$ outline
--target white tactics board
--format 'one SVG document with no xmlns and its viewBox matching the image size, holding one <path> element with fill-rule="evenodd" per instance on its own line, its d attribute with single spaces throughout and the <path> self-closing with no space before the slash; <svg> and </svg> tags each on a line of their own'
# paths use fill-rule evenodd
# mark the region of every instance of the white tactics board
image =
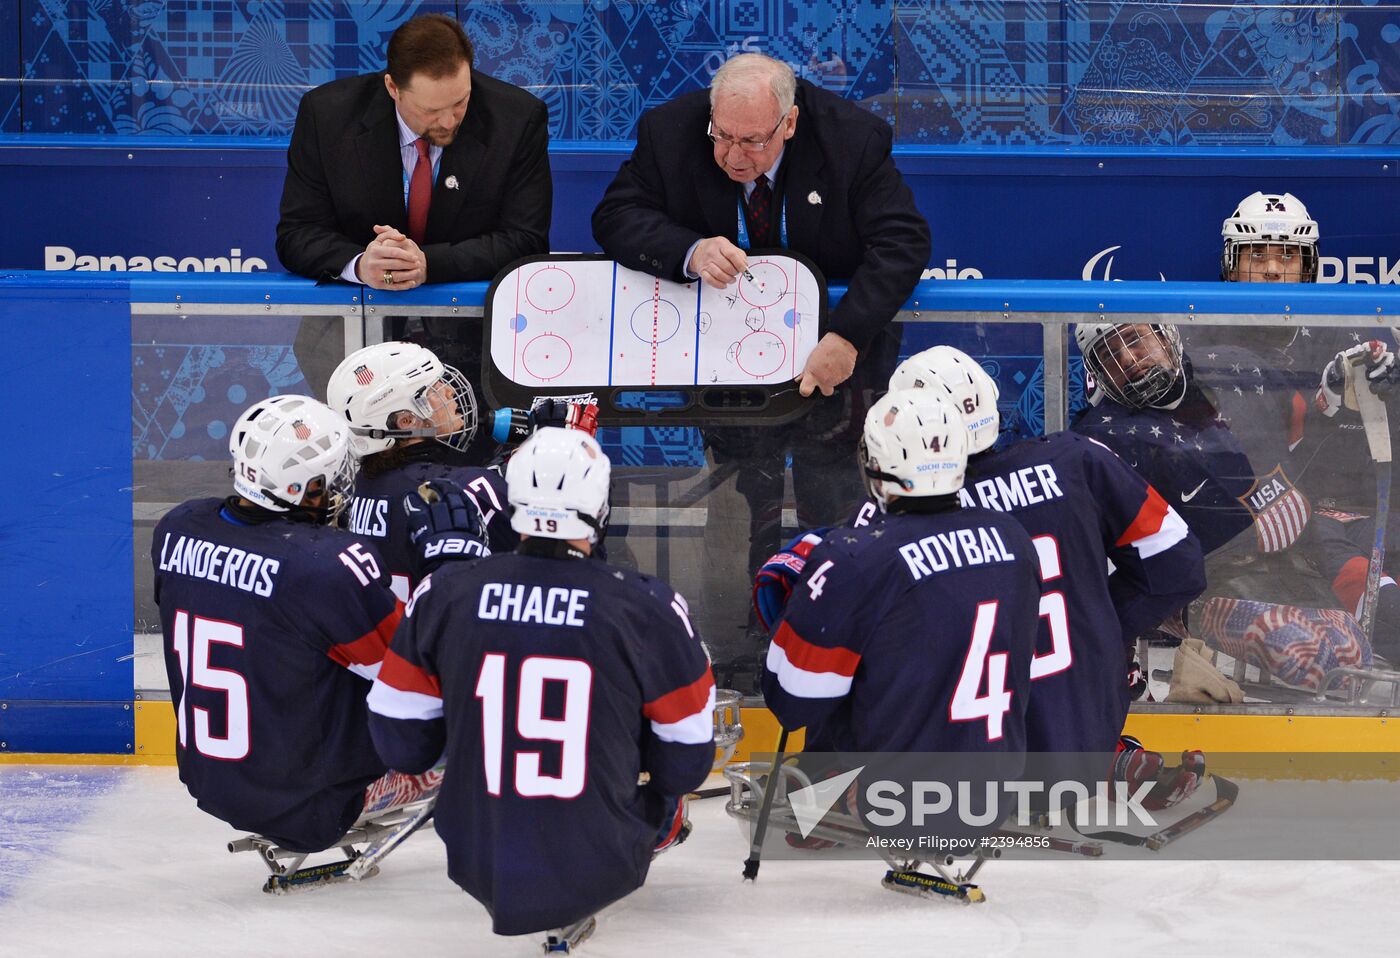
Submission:
<svg viewBox="0 0 1400 958">
<path fill-rule="evenodd" d="M 748 274 L 723 291 L 699 282 L 680 284 L 621 267 L 611 260 L 579 259 L 538 260 L 521 265 L 496 283 L 490 304 L 490 356 L 497 370 L 516 384 L 541 387 L 765 385 L 787 383 L 798 375 L 819 338 L 819 307 L 826 288 L 806 264 L 779 254 L 750 258 Z"/>
</svg>

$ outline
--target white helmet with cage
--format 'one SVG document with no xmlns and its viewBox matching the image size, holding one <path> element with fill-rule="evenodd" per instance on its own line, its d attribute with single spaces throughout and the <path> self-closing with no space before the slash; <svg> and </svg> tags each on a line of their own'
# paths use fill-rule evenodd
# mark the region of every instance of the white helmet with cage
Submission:
<svg viewBox="0 0 1400 958">
<path fill-rule="evenodd" d="M 895 497 L 928 497 L 954 494 L 962 488 L 965 479 L 968 451 L 968 431 L 961 415 L 949 399 L 931 388 L 892 390 L 873 405 L 866 417 L 860 449 L 867 491 L 883 505 Z"/>
<path fill-rule="evenodd" d="M 254 404 L 236 420 L 230 432 L 229 448 L 234 461 L 234 488 L 238 495 L 261 508 L 282 513 L 305 509 L 316 513 L 321 520 L 332 523 L 349 502 L 359 462 L 350 450 L 351 429 L 331 408 L 308 396 L 282 395 Z M 320 498 L 317 505 L 307 505 L 309 499 Z"/>
<path fill-rule="evenodd" d="M 511 523 L 513 529 L 523 535 L 564 540 L 585 540 L 595 544 L 604 537 L 608 518 L 610 491 L 610 461 L 594 438 L 581 430 L 556 427 L 543 427 L 530 436 L 508 460 L 505 473 L 508 500 L 513 508 Z"/>
<path fill-rule="evenodd" d="M 890 390 L 918 388 L 935 388 L 948 398 L 964 417 L 969 437 L 968 456 L 989 450 L 996 443 L 1000 426 L 997 404 L 999 389 L 996 383 L 980 364 L 962 351 L 946 345 L 937 345 L 908 358 L 897 367 L 889 382 Z"/>
<path fill-rule="evenodd" d="M 444 364 L 432 351 L 415 343 L 387 342 L 358 349 L 339 364 L 327 385 L 328 404 L 350 422 L 354 435 L 352 443 L 356 455 L 361 457 L 387 450 L 402 438 L 431 438 L 461 452 L 473 439 L 477 428 L 477 408 L 473 389 L 460 371 Z M 419 422 L 402 427 L 397 420 L 400 413 L 408 413 Z"/>
<path fill-rule="evenodd" d="M 1291 194 L 1269 194 L 1255 192 L 1240 202 L 1236 211 L 1222 223 L 1223 250 L 1221 262 L 1221 278 L 1228 281 L 1262 280 L 1316 282 L 1318 273 L 1318 252 L 1319 228 L 1301 201 Z M 1254 270 L 1252 260 L 1257 256 L 1262 260 L 1271 246 L 1276 248 L 1284 267 L 1263 273 L 1263 265 Z M 1296 275 L 1287 275 L 1289 257 L 1299 257 Z"/>
<path fill-rule="evenodd" d="M 1086 397 L 1091 405 L 1097 405 L 1105 396 L 1129 408 L 1173 408 L 1184 395 L 1186 384 L 1183 365 L 1181 338 L 1176 326 L 1168 324 L 1137 324 L 1081 323 L 1075 327 L 1076 342 L 1083 356 L 1086 372 Z"/>
</svg>

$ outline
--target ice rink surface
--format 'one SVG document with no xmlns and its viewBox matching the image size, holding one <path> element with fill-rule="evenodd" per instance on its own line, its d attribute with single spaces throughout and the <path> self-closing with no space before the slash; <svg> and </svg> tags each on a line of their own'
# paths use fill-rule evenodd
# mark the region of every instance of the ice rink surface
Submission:
<svg viewBox="0 0 1400 958">
<path fill-rule="evenodd" d="M 602 913 L 596 935 L 577 953 L 590 956 L 793 956 L 938 955 L 950 958 L 979 956 L 1196 955 L 1362 956 L 1392 953 L 1400 870 L 1397 862 L 1122 862 L 1076 859 L 991 862 L 978 877 L 989 901 L 973 907 L 897 895 L 881 888 L 878 862 L 769 861 L 753 886 L 739 879 L 746 844 L 718 798 L 693 803 L 691 841 L 659 859 L 645 888 Z M 483 909 L 446 878 L 444 848 L 431 830 L 415 836 L 370 880 L 275 898 L 259 891 L 267 872 L 253 854 L 228 855 L 223 845 L 239 834 L 198 810 L 171 768 L 125 767 L 0 766 L 0 956 L 153 956 L 392 955 L 410 958 L 539 954 L 536 938 L 497 938 Z M 1186 840 L 1227 841 L 1236 810 Z"/>
</svg>

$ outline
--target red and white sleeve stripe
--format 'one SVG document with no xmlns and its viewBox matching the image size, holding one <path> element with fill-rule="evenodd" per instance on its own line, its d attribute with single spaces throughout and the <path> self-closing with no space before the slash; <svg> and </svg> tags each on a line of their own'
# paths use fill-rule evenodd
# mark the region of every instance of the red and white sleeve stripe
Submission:
<svg viewBox="0 0 1400 958">
<path fill-rule="evenodd" d="M 711 671 L 707 666 L 702 676 L 692 683 L 646 703 L 643 707 L 643 715 L 650 720 L 652 732 L 663 742 L 682 744 L 705 744 L 713 740 L 714 722 L 715 686 Z"/>
<path fill-rule="evenodd" d="M 391 650 L 386 655 L 367 700 L 370 710 L 386 718 L 426 720 L 440 718 L 444 712 L 439 679 L 404 659 Z"/>
<path fill-rule="evenodd" d="M 1116 542 L 1116 546 L 1132 545 L 1142 559 L 1147 559 L 1171 548 L 1186 538 L 1190 531 L 1183 518 L 1160 495 L 1153 487 L 1148 486 L 1146 499 L 1133 521 Z"/>
<path fill-rule="evenodd" d="M 790 694 L 802 698 L 840 698 L 849 693 L 855 673 L 861 658 L 859 654 L 843 647 L 825 648 L 805 641 L 784 621 L 780 626 L 769 648 L 766 665 L 767 669 L 775 674 L 781 687 Z"/>
<path fill-rule="evenodd" d="M 361 677 L 372 681 L 376 678 L 395 631 L 402 617 L 403 603 L 396 602 L 395 609 L 369 632 L 352 642 L 334 645 L 326 652 L 331 659 Z"/>
</svg>

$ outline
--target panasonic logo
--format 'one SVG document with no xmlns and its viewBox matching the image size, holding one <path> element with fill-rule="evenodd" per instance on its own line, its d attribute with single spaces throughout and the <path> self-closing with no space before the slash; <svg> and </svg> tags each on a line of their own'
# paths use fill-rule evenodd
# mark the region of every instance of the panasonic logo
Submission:
<svg viewBox="0 0 1400 958">
<path fill-rule="evenodd" d="M 984 278 L 983 273 L 978 269 L 971 267 L 959 268 L 958 264 L 956 259 L 946 259 L 944 267 L 934 267 L 926 268 L 922 273 L 921 279 L 927 280 L 931 279 L 948 280 L 980 279 Z"/>
<path fill-rule="evenodd" d="M 44 251 L 44 270 L 49 271 L 143 271 L 166 272 L 249 272 L 268 269 L 267 261 L 257 257 L 243 258 L 240 248 L 231 248 L 227 257 L 178 257 L 166 255 L 97 255 L 79 254 L 72 248 L 64 246 L 45 246 Z"/>
</svg>

